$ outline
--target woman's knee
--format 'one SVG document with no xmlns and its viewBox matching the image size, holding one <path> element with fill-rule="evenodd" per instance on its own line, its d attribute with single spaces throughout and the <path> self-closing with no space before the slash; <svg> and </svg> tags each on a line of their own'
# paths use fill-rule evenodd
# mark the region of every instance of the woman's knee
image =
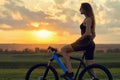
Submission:
<svg viewBox="0 0 120 80">
<path fill-rule="evenodd" d="M 68 53 L 73 51 L 73 50 L 70 45 L 67 45 L 63 47 L 62 46 L 61 51 L 64 52 Z"/>
<path fill-rule="evenodd" d="M 67 50 L 66 46 L 65 46 L 61 48 L 61 52 L 67 52 Z"/>
</svg>

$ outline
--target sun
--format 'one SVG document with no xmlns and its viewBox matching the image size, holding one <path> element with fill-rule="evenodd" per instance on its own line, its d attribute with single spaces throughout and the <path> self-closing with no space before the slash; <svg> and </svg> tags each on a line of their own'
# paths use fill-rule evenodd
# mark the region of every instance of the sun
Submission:
<svg viewBox="0 0 120 80">
<path fill-rule="evenodd" d="M 44 29 L 36 31 L 34 31 L 34 33 L 37 38 L 38 39 L 46 41 L 50 41 L 49 40 L 54 37 L 55 33 L 55 32 Z"/>
<path fill-rule="evenodd" d="M 50 38 L 52 36 L 52 32 L 51 32 L 47 30 L 39 30 L 41 31 L 37 31 L 36 34 L 38 37 L 45 38 Z"/>
</svg>

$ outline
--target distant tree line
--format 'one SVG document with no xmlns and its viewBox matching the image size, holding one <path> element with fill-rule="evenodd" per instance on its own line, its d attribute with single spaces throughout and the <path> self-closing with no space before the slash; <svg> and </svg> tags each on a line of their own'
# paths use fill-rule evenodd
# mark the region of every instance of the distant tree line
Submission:
<svg viewBox="0 0 120 80">
<path fill-rule="evenodd" d="M 34 50 L 27 48 L 24 49 L 20 51 L 21 50 L 15 50 L 3 49 L 0 48 L 0 53 L 18 53 L 16 54 L 21 53 L 47 53 L 47 49 L 41 49 L 37 47 L 35 48 L 34 49 Z"/>
<path fill-rule="evenodd" d="M 44 49 L 37 47 L 35 48 L 34 49 L 34 50 L 27 48 L 24 49 L 20 51 L 18 50 L 14 50 L 4 49 L 0 48 L 0 53 L 15 53 L 16 54 L 20 53 L 24 53 L 28 54 L 26 53 L 33 54 L 31 53 L 38 54 L 47 53 L 47 49 Z M 119 48 L 115 48 L 113 49 L 101 50 L 97 50 L 94 52 L 100 52 L 104 53 L 115 52 L 115 53 L 120 52 L 120 49 Z"/>
<path fill-rule="evenodd" d="M 118 48 L 116 48 L 112 49 L 110 48 L 106 50 L 96 50 L 96 52 L 100 52 L 107 53 L 114 52 L 115 53 L 120 52 L 120 49 Z"/>
</svg>

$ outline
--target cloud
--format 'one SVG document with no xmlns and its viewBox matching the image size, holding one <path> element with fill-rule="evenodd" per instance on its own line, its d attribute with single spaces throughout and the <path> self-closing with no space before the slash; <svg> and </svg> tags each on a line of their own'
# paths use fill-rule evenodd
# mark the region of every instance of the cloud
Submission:
<svg viewBox="0 0 120 80">
<path fill-rule="evenodd" d="M 23 20 L 23 19 L 20 13 L 18 11 L 16 12 L 12 13 L 14 12 L 10 12 L 11 16 L 13 20 Z"/>
<path fill-rule="evenodd" d="M 0 6 L 5 4 L 7 2 L 5 0 L 1 0 L 0 2 Z"/>
<path fill-rule="evenodd" d="M 120 19 L 119 15 L 120 7 L 119 9 L 120 5 L 120 1 L 118 0 L 106 0 L 102 3 L 104 4 L 99 4 L 95 3 L 94 6 L 95 10 L 96 20 L 97 23 L 96 24 L 97 26 L 95 27 L 99 27 L 97 29 L 99 34 L 101 34 L 105 32 L 106 33 L 111 33 L 112 29 L 113 27 L 113 31 L 115 27 L 116 28 L 120 27 Z M 111 29 L 111 30 L 109 29 L 110 27 Z"/>
<path fill-rule="evenodd" d="M 96 42 L 99 43 L 119 43 L 120 37 L 119 38 L 120 34 L 120 19 L 119 15 L 120 7 L 119 9 L 120 5 L 120 0 L 103 0 L 105 1 L 101 0 L 96 0 L 93 5 L 96 18 L 96 36 L 97 34 L 96 38 Z"/>
<path fill-rule="evenodd" d="M 69 32 L 70 35 L 77 34 L 75 35 L 80 34 L 80 31 L 79 27 L 82 22 L 84 18 L 84 17 L 80 15 L 79 10 L 81 2 L 87 2 L 91 0 L 88 0 L 48 0 L 43 0 L 30 2 L 31 0 L 27 3 L 29 1 L 20 0 L 6 0 L 0 5 L 2 9 L 0 11 L 0 25 L 2 25 L 0 28 L 0 29 L 5 30 L 35 30 L 44 29 L 42 28 L 48 29 L 52 31 L 56 31 L 59 35 L 61 35 L 65 36 L 61 33 L 68 32 Z M 96 18 L 96 31 L 97 35 L 107 35 L 111 33 L 112 33 L 111 36 L 115 35 L 118 36 L 120 35 L 118 32 L 119 32 L 120 22 L 119 12 L 117 11 L 120 11 L 120 1 L 118 0 L 103 0 L 105 1 L 99 0 L 94 0 L 94 3 L 92 3 Z"/>
<path fill-rule="evenodd" d="M 54 0 L 56 4 L 63 4 L 68 0 Z"/>
<path fill-rule="evenodd" d="M 70 37 L 70 36 L 74 36 L 74 38 L 77 34 L 77 38 L 80 33 L 80 31 L 79 27 L 82 22 L 84 18 L 79 12 L 79 10 L 81 2 L 87 2 L 91 1 L 92 6 L 95 13 L 96 19 L 96 26 L 97 40 L 103 42 L 110 40 L 110 42 L 113 42 L 109 39 L 115 39 L 114 42 L 116 39 L 116 42 L 120 41 L 120 39 L 117 37 L 120 36 L 120 28 L 119 30 L 120 24 L 120 19 L 119 14 L 120 8 L 120 0 L 73 0 L 49 0 L 33 0 L 35 1 L 27 0 L 1 0 L 0 3 L 0 8 L 1 6 L 0 13 L 0 29 L 5 31 L 6 29 L 7 31 L 18 30 L 30 31 L 34 30 L 47 29 L 51 31 L 55 31 L 59 37 L 61 37 L 66 35 Z M 107 39 L 102 40 L 102 37 Z M 61 38 L 57 38 L 59 39 Z"/>
<path fill-rule="evenodd" d="M 40 12 L 33 12 L 27 9 L 23 6 L 16 5 L 15 2 L 17 1 L 13 0 L 9 0 L 8 3 L 4 4 L 4 6 L 6 10 L 5 10 L 0 14 L 4 14 L 5 17 L 1 18 L 0 20 L 0 24 L 6 24 L 12 26 L 13 29 L 28 29 L 28 31 L 30 27 L 26 25 L 28 24 L 32 21 L 44 21 L 46 16 L 49 16 L 47 15 L 43 12 L 39 11 Z M 19 0 L 18 1 L 17 3 L 19 3 Z"/>
<path fill-rule="evenodd" d="M 13 28 L 9 25 L 5 24 L 0 24 L 0 29 L 8 30 Z"/>
<path fill-rule="evenodd" d="M 41 9 L 37 11 L 36 9 L 36 11 L 29 9 L 31 8 L 26 7 L 25 3 L 21 0 L 8 0 L 6 1 L 8 2 L 3 5 L 5 9 L 6 10 L 2 11 L 1 15 L 4 14 L 4 17 L 0 19 L 0 24 L 4 24 L 9 25 L 13 28 L 11 29 L 19 29 L 28 30 L 39 29 L 46 28 L 52 30 L 56 30 L 57 32 L 61 32 L 63 30 L 64 32 L 64 30 L 69 32 L 73 34 L 73 33 L 75 34 L 79 34 L 80 32 L 79 27 L 81 21 L 82 23 L 82 18 L 79 14 L 79 6 L 81 5 L 74 5 L 81 1 L 77 0 L 78 1 L 75 1 L 70 0 L 72 1 L 63 0 L 65 1 L 58 0 L 54 0 L 55 3 L 51 2 L 50 2 L 51 4 L 52 5 L 45 9 L 47 10 Z M 36 22 L 40 24 L 43 23 L 47 23 L 50 25 L 45 25 L 43 24 L 38 26 L 38 28 L 37 28 L 30 24 L 33 23 Z M 43 0 L 45 6 L 45 3 L 48 4 L 48 2 L 44 2 Z M 40 4 L 38 3 L 37 3 L 38 6 Z M 35 3 L 37 2 L 33 2 Z M 33 4 L 35 5 L 37 5 L 35 4 Z"/>
</svg>

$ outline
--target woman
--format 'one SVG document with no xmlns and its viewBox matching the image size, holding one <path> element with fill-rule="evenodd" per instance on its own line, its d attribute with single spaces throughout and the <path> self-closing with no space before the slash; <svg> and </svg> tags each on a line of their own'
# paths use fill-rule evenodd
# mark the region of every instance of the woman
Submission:
<svg viewBox="0 0 120 80">
<path fill-rule="evenodd" d="M 63 58 L 65 62 L 66 66 L 68 70 L 66 73 L 61 76 L 62 77 L 69 76 L 67 77 L 72 76 L 73 76 L 72 68 L 71 65 L 70 58 L 68 54 L 69 52 L 80 51 L 82 50 L 86 52 L 85 53 L 86 65 L 90 65 L 93 64 L 94 55 L 95 45 L 94 41 L 93 40 L 95 37 L 95 22 L 94 15 L 91 5 L 88 3 L 82 3 L 80 9 L 81 15 L 82 13 L 85 17 L 85 18 L 80 26 L 81 31 L 81 35 L 82 35 L 78 40 L 71 44 L 64 46 L 61 50 L 61 52 L 63 56 Z"/>
</svg>

